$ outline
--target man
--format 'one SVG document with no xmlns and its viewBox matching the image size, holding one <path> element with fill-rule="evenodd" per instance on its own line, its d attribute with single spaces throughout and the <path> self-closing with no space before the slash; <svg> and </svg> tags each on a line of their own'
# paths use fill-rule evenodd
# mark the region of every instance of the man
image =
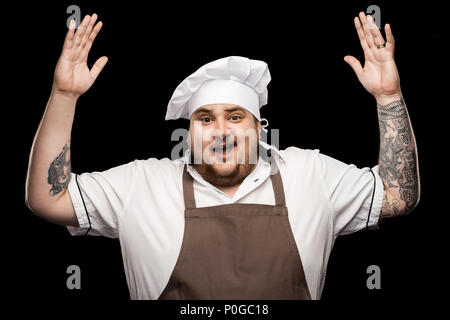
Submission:
<svg viewBox="0 0 450 320">
<path fill-rule="evenodd" d="M 89 71 L 87 64 L 87 55 L 103 23 L 96 23 L 97 15 L 86 16 L 76 32 L 73 21 L 67 33 L 61 56 L 56 67 L 52 92 L 32 146 L 26 186 L 26 203 L 33 212 L 46 220 L 66 226 L 72 235 L 100 235 L 120 239 L 126 277 L 132 299 L 319 299 L 323 288 L 328 259 L 336 237 L 366 228 L 377 228 L 380 219 L 411 213 L 419 201 L 420 189 L 416 144 L 406 107 L 401 94 L 398 72 L 394 60 L 394 39 L 389 25 L 385 25 L 386 43 L 370 16 L 361 13 L 354 19 L 365 57 L 364 68 L 354 57 L 346 56 L 345 61 L 352 67 L 361 83 L 376 98 L 380 128 L 380 151 L 378 164 L 372 168 L 357 168 L 320 153 L 318 149 L 306 150 L 295 147 L 279 150 L 260 141 L 261 120 L 258 108 L 267 103 L 267 86 L 271 78 L 266 62 L 235 56 L 216 60 L 200 68 L 177 87 L 168 105 L 166 119 L 186 118 L 190 120 L 189 135 L 189 148 L 181 159 L 156 159 L 138 160 L 101 172 L 75 174 L 71 172 L 70 149 L 71 130 L 77 98 L 89 89 L 107 62 L 107 57 L 100 57 Z"/>
</svg>

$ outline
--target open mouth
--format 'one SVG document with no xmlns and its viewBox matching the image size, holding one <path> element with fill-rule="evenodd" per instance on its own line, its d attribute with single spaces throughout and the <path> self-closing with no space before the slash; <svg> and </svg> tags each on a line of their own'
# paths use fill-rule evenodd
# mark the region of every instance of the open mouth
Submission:
<svg viewBox="0 0 450 320">
<path fill-rule="evenodd" d="M 230 155 L 232 150 L 236 147 L 236 143 L 232 142 L 233 143 L 218 145 L 212 147 L 211 152 L 214 152 L 215 156 L 222 158 L 226 158 Z"/>
</svg>

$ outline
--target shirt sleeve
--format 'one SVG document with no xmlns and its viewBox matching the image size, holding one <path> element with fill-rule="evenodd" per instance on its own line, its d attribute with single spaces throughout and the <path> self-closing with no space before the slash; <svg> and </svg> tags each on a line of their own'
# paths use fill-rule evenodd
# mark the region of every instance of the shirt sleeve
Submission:
<svg viewBox="0 0 450 320">
<path fill-rule="evenodd" d="M 326 195 L 329 199 L 331 207 L 333 211 L 334 233 L 335 236 L 343 235 L 353 233 L 365 228 L 377 230 L 382 204 L 384 193 L 384 186 L 378 172 L 378 165 L 371 168 L 367 167 L 359 168 L 352 164 L 348 164 L 321 153 L 317 148 L 317 152 L 318 166 L 321 174 Z"/>
<path fill-rule="evenodd" d="M 123 212 L 129 194 L 133 188 L 137 170 L 140 162 L 136 159 L 135 161 L 100 172 L 94 172 L 78 174 L 72 173 L 71 179 L 68 186 L 68 190 L 73 204 L 79 225 L 79 227 L 70 226 L 66 226 L 70 234 L 74 236 L 84 235 L 101 236 L 112 238 L 118 238 L 119 234 L 119 220 Z"/>
</svg>

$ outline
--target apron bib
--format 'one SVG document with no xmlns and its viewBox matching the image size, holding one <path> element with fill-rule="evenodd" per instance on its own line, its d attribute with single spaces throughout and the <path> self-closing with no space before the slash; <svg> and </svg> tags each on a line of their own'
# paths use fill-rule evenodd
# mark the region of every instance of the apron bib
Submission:
<svg viewBox="0 0 450 320">
<path fill-rule="evenodd" d="M 196 208 L 192 176 L 188 173 L 186 164 L 183 171 L 183 188 L 185 207 L 185 226 L 183 240 L 179 256 L 174 269 L 166 286 L 158 300 L 189 299 L 234 300 L 311 299 L 298 249 L 290 226 L 281 176 L 275 161 L 271 161 L 277 173 L 270 175 L 275 197 L 275 205 L 238 203 Z"/>
</svg>

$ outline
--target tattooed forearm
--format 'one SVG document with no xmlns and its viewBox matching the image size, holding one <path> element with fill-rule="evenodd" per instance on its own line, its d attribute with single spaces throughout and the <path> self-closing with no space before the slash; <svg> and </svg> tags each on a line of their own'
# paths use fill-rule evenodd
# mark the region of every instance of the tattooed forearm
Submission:
<svg viewBox="0 0 450 320">
<path fill-rule="evenodd" d="M 408 213 L 414 208 L 417 202 L 419 194 L 419 181 L 417 163 L 416 144 L 403 98 L 384 106 L 377 104 L 380 130 L 379 174 L 384 184 L 385 190 L 381 214 L 382 217 L 392 217 Z"/>
<path fill-rule="evenodd" d="M 70 180 L 71 174 L 70 146 L 70 140 L 64 145 L 64 146 L 61 152 L 50 165 L 48 172 L 48 183 L 52 186 L 49 192 L 51 196 L 55 196 L 64 190 L 68 185 Z"/>
</svg>

